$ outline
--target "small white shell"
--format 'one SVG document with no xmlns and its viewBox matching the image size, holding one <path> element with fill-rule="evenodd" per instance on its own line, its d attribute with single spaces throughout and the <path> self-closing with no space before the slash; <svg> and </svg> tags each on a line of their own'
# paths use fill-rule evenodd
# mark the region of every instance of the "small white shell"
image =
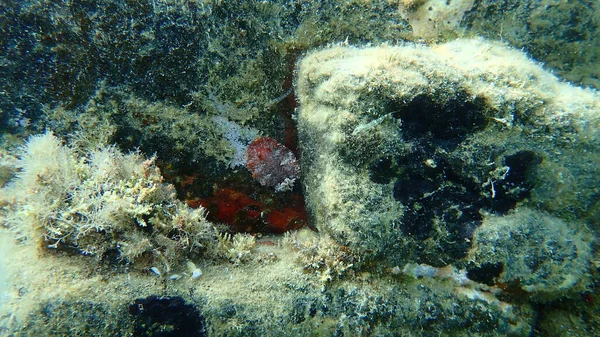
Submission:
<svg viewBox="0 0 600 337">
<path fill-rule="evenodd" d="M 170 280 L 177 280 L 181 278 L 182 276 L 178 274 L 174 274 L 170 276 L 169 279 Z"/>
<path fill-rule="evenodd" d="M 189 272 L 191 272 L 196 269 L 197 269 L 196 265 L 192 262 L 191 261 L 187 261 L 186 264 L 186 266 Z"/>
<path fill-rule="evenodd" d="M 424 161 L 425 165 L 431 168 L 437 168 L 437 163 L 432 159 L 428 159 Z"/>
<path fill-rule="evenodd" d="M 192 279 L 196 279 L 202 276 L 202 272 L 193 262 L 189 261 L 186 264 L 187 267 L 189 272 L 191 273 L 191 277 Z"/>
<path fill-rule="evenodd" d="M 202 271 L 198 268 L 196 268 L 196 269 L 192 271 L 191 279 L 192 277 L 192 279 L 196 279 L 200 277 L 201 275 L 202 277 Z"/>
<path fill-rule="evenodd" d="M 150 270 L 151 271 L 155 274 L 159 276 L 163 276 L 162 275 L 160 271 L 157 267 L 151 267 Z"/>
</svg>

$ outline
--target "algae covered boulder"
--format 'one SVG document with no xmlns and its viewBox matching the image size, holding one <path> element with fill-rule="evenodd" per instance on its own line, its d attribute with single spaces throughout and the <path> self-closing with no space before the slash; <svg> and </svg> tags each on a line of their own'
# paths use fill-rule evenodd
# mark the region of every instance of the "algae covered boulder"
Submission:
<svg viewBox="0 0 600 337">
<path fill-rule="evenodd" d="M 334 46 L 308 54 L 299 64 L 297 80 L 299 102 L 298 125 L 302 149 L 302 166 L 307 203 L 317 228 L 361 255 L 365 261 L 377 259 L 392 265 L 413 261 L 438 266 L 466 263 L 465 257 L 472 248 L 473 234 L 489 218 L 510 222 L 513 213 L 526 206 L 531 214 L 546 225 L 549 217 L 559 222 L 565 232 L 576 232 L 591 219 L 600 183 L 600 139 L 598 133 L 600 122 L 600 98 L 595 91 L 579 88 L 563 83 L 519 52 L 500 44 L 477 39 L 461 39 L 432 47 L 415 44 L 361 48 L 345 46 Z M 588 252 L 591 243 L 582 241 L 557 247 L 570 250 L 574 245 Z M 590 254 L 580 255 L 577 265 L 583 269 L 589 262 Z M 549 227 L 519 224 L 531 231 Z M 496 249 L 512 250 L 510 240 Z M 511 223 L 507 227 L 508 232 L 520 229 Z"/>
<path fill-rule="evenodd" d="M 499 281 L 505 284 L 519 285 L 523 289 L 532 294 L 537 300 L 544 299 L 551 299 L 571 293 L 585 291 L 586 280 L 589 276 L 589 264 L 592 257 L 592 252 L 590 248 L 591 234 L 583 228 L 578 228 L 550 215 L 524 208 L 503 217 L 489 216 L 475 232 L 474 248 L 470 253 L 470 259 L 475 262 L 484 261 L 488 264 L 499 265 L 503 270 L 499 277 Z"/>
</svg>

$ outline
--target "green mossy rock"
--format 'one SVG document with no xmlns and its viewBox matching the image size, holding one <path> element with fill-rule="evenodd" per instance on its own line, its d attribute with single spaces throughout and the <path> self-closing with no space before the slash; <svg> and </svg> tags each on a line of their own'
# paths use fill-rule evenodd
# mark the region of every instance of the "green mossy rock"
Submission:
<svg viewBox="0 0 600 337">
<path fill-rule="evenodd" d="M 308 54 L 299 65 L 297 82 L 299 103 L 298 124 L 302 150 L 302 165 L 307 202 L 317 228 L 361 255 L 365 261 L 376 259 L 392 265 L 401 265 L 408 261 L 440 266 L 462 263 L 472 246 L 473 232 L 490 217 L 503 217 L 525 206 L 574 225 L 590 219 L 600 186 L 600 98 L 595 91 L 578 88 L 564 83 L 519 52 L 500 44 L 477 39 L 463 39 L 432 47 L 415 44 L 363 48 L 343 46 L 335 46 Z M 577 266 L 585 266 L 592 257 L 585 253 Z"/>
</svg>

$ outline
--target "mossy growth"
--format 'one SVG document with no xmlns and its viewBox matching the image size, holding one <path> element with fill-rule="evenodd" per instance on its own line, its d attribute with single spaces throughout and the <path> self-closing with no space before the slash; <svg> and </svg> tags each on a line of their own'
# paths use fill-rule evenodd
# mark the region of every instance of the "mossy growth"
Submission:
<svg viewBox="0 0 600 337">
<path fill-rule="evenodd" d="M 520 287 L 539 301 L 550 300 L 566 295 L 579 293 L 585 290 L 590 280 L 589 268 L 592 257 L 592 249 L 593 235 L 583 224 L 569 223 L 545 213 L 526 208 L 522 208 L 503 217 L 488 216 L 480 227 L 474 231 L 474 246 L 469 255 L 469 260 L 482 267 L 481 262 L 488 264 L 498 264 L 501 271 L 497 281 L 507 285 Z"/>
<path fill-rule="evenodd" d="M 412 261 L 439 267 L 464 262 L 472 246 L 474 230 L 481 226 L 487 216 L 504 216 L 523 206 L 560 219 L 567 224 L 584 223 L 596 228 L 598 178 L 598 110 L 600 102 L 595 91 L 582 89 L 563 83 L 522 54 L 503 45 L 478 39 L 464 39 L 431 47 L 415 44 L 400 46 L 358 47 L 334 46 L 308 54 L 299 64 L 297 82 L 299 139 L 302 146 L 302 171 L 308 209 L 317 228 L 362 257 L 362 263 L 371 259 L 392 265 Z M 499 262 L 490 258 L 489 265 Z"/>
<path fill-rule="evenodd" d="M 348 247 L 342 246 L 337 243 L 326 234 L 320 235 L 308 229 L 303 229 L 298 231 L 287 232 L 282 240 L 282 246 L 298 252 L 298 256 L 297 261 L 307 273 L 318 275 L 320 281 L 325 282 L 334 281 L 340 279 L 344 276 L 354 274 L 354 264 L 358 258 Z"/>
<path fill-rule="evenodd" d="M 600 52 L 599 44 L 600 36 L 598 32 L 600 25 L 600 3 L 596 1 L 554 1 L 550 0 L 534 1 L 526 1 L 512 0 L 499 2 L 494 0 L 482 0 L 477 2 L 476 8 L 466 13 L 462 24 L 471 34 L 509 43 L 516 48 L 521 48 L 534 58 L 542 62 L 555 73 L 564 79 L 586 87 L 600 88 L 600 69 L 597 65 Z"/>
<path fill-rule="evenodd" d="M 105 147 L 80 154 L 77 148 L 64 145 L 52 132 L 30 137 L 23 149 L 17 164 L 19 171 L 16 179 L 3 189 L 4 201 L 3 224 L 15 232 L 22 241 L 38 240 L 45 251 L 53 250 L 94 256 L 99 260 L 112 258 L 117 254 L 118 260 L 132 263 L 136 266 L 147 268 L 151 265 L 166 267 L 213 252 L 217 245 L 217 229 L 205 219 L 205 212 L 203 208 L 192 209 L 177 199 L 174 187 L 164 183 L 160 171 L 154 164 L 155 158 L 145 158 L 137 152 L 125 154 L 113 147 Z"/>
</svg>

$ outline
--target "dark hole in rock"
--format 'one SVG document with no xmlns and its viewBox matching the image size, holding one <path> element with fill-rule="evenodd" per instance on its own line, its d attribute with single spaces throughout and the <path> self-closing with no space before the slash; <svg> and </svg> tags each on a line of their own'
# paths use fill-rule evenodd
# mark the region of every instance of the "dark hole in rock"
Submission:
<svg viewBox="0 0 600 337">
<path fill-rule="evenodd" d="M 444 103 L 437 103 L 430 96 L 419 96 L 408 103 L 393 102 L 387 107 L 393 116 L 402 120 L 403 136 L 414 143 L 410 152 L 390 159 L 383 157 L 370 166 L 370 179 L 377 183 L 386 183 L 394 179 L 393 197 L 405 206 L 405 210 L 400 221 L 400 230 L 406 235 L 420 241 L 440 237 L 436 243 L 441 253 L 448 257 L 461 258 L 465 256 L 470 247 L 474 230 L 482 223 L 482 211 L 504 214 L 514 208 L 518 202 L 529 196 L 532 187 L 529 178 L 532 168 L 541 162 L 541 158 L 532 151 L 521 151 L 505 157 L 503 163 L 510 168 L 504 177 L 495 179 L 493 185 L 482 185 L 468 173 L 464 173 L 462 161 L 455 158 L 451 151 L 471 134 L 484 128 L 488 122 L 485 112 L 487 108 L 481 99 L 470 99 L 466 93 L 460 93 Z M 433 264 L 439 263 L 435 252 L 416 253 L 418 261 Z M 440 230 L 445 231 L 444 236 L 437 235 Z"/>
<path fill-rule="evenodd" d="M 127 264 L 128 266 L 128 261 L 122 257 L 120 252 L 117 248 L 113 248 L 106 251 L 102 254 L 101 260 L 105 266 L 106 266 L 117 272 L 126 272 Z"/>
<path fill-rule="evenodd" d="M 440 228 L 444 228 L 447 232 L 446 240 L 438 242 L 438 247 L 443 250 L 445 255 L 460 258 L 464 257 L 470 247 L 470 242 L 474 229 L 479 226 L 482 218 L 479 212 L 479 204 L 480 192 L 475 184 L 470 183 L 452 170 L 451 164 L 445 159 L 435 154 L 435 148 L 428 145 L 416 146 L 413 154 L 398 158 L 398 166 L 404 167 L 395 183 L 393 191 L 394 198 L 406 206 L 401 222 L 401 229 L 404 234 L 420 241 L 426 240 L 435 236 L 437 231 L 436 224 L 443 224 Z M 439 264 L 433 252 L 428 256 L 418 253 L 420 261 L 431 264 Z M 435 168 L 424 164 L 425 158 L 435 158 Z"/>
<path fill-rule="evenodd" d="M 541 163 L 543 159 L 531 151 L 520 151 L 515 154 L 510 156 L 507 156 L 505 160 L 505 164 L 511 168 L 506 179 L 510 182 L 516 185 L 522 184 L 526 181 L 527 175 L 530 171 L 532 167 Z"/>
<path fill-rule="evenodd" d="M 396 179 L 393 191 L 394 198 L 402 203 L 406 208 L 401 220 L 401 230 L 406 235 L 421 241 L 436 237 L 437 229 L 436 223 L 446 231 L 446 239 L 437 243 L 444 254 L 456 258 L 463 258 L 468 251 L 474 230 L 481 224 L 482 218 L 481 211 L 503 214 L 514 208 L 518 202 L 529 196 L 532 186 L 527 180 L 531 171 L 542 159 L 532 151 L 520 151 L 505 158 L 504 164 L 510 168 L 505 178 L 496 180 L 494 186 L 494 196 L 489 192 L 490 186 L 474 183 L 470 177 L 462 175 L 459 170 L 453 169 L 450 159 L 435 154 L 432 146 L 415 146 L 415 153 L 397 158 L 398 166 L 403 168 Z M 435 170 L 423 164 L 425 158 L 435 158 L 436 165 Z M 435 264 L 435 257 L 432 253 L 428 258 L 422 253 L 423 262 Z"/>
<path fill-rule="evenodd" d="M 419 200 L 425 195 L 434 192 L 438 187 L 437 182 L 429 180 L 422 176 L 411 174 L 409 174 L 398 179 L 394 186 L 394 190 L 393 191 L 395 199 L 405 204 Z"/>
<path fill-rule="evenodd" d="M 392 159 L 388 157 L 384 157 L 386 158 L 381 158 L 374 162 L 370 167 L 369 173 L 371 181 L 378 184 L 388 184 L 391 180 L 397 174 L 396 170 L 392 165 Z"/>
<path fill-rule="evenodd" d="M 479 199 L 479 192 L 474 184 L 463 178 L 453 170 L 450 163 L 444 158 L 436 154 L 434 147 L 425 145 L 423 146 L 415 146 L 414 153 L 398 158 L 398 166 L 403 168 L 395 183 L 393 192 L 395 199 L 408 206 L 417 203 L 433 211 L 439 216 L 442 216 L 437 209 L 443 207 L 442 203 L 449 202 L 461 204 L 468 208 Z M 435 167 L 428 166 L 424 163 L 427 158 L 434 158 Z M 468 213 L 472 219 L 477 212 L 467 211 L 463 209 L 461 217 L 465 217 Z"/>
<path fill-rule="evenodd" d="M 416 138 L 421 138 L 425 136 L 430 136 L 442 143 L 449 141 L 452 143 L 458 143 L 468 135 L 487 126 L 488 120 L 485 114 L 485 104 L 481 98 L 470 99 L 467 94 L 463 93 L 458 93 L 448 101 L 441 103 L 436 102 L 434 98 L 424 95 L 415 97 L 411 102 L 407 103 L 392 102 L 388 108 L 388 111 L 393 112 L 393 117 L 402 120 L 402 129 L 409 132 L 409 136 Z"/>
<path fill-rule="evenodd" d="M 186 304 L 184 300 L 180 297 L 159 297 L 154 295 L 140 299 L 136 299 L 134 303 L 129 306 L 129 313 L 135 317 L 136 324 L 134 329 L 133 336 L 150 337 L 172 337 L 179 336 L 202 337 L 207 336 L 205 319 L 196 307 L 190 304 Z"/>
<path fill-rule="evenodd" d="M 496 285 L 498 278 L 503 271 L 504 267 L 503 263 L 485 263 L 478 267 L 469 268 L 467 271 L 467 277 L 471 280 L 491 286 Z"/>
<path fill-rule="evenodd" d="M 445 240 L 438 242 L 438 246 L 447 257 L 460 258 L 465 256 L 469 248 L 474 230 L 482 223 L 482 210 L 499 214 L 503 214 L 514 208 L 518 202 L 529 196 L 532 185 L 527 181 L 531 171 L 542 159 L 532 151 L 521 151 L 506 157 L 503 163 L 510 168 L 504 179 L 498 179 L 495 183 L 493 196 L 489 193 L 490 186 L 474 183 L 470 177 L 461 175 L 460 170 L 453 169 L 450 159 L 435 154 L 432 146 L 415 146 L 415 153 L 410 155 L 397 158 L 397 164 L 404 169 L 399 172 L 394 185 L 393 196 L 406 207 L 401 222 L 400 228 L 404 234 L 420 241 L 436 237 L 440 227 L 446 232 Z M 420 253 L 421 262 L 435 264 L 435 254 L 430 253 L 428 257 Z M 423 164 L 425 158 L 435 158 L 436 168 L 431 168 Z"/>
<path fill-rule="evenodd" d="M 470 248 L 474 230 L 481 224 L 482 218 L 476 205 L 476 196 L 470 194 L 459 187 L 448 187 L 429 195 L 407 203 L 407 208 L 403 216 L 401 229 L 404 234 L 420 241 L 424 241 L 431 238 L 435 238 L 440 229 L 446 231 L 445 239 L 436 239 L 438 248 L 447 256 L 458 259 L 464 257 Z M 439 264 L 435 252 L 424 252 L 423 254 L 419 253 L 419 262 L 435 265 Z"/>
<path fill-rule="evenodd" d="M 529 197 L 533 186 L 528 178 L 534 168 L 542 162 L 542 158 L 532 151 L 524 150 L 504 158 L 504 164 L 510 168 L 505 178 L 497 182 L 495 188 L 495 196 L 491 201 L 490 210 L 496 213 L 505 214 L 516 206 L 517 202 Z"/>
</svg>

